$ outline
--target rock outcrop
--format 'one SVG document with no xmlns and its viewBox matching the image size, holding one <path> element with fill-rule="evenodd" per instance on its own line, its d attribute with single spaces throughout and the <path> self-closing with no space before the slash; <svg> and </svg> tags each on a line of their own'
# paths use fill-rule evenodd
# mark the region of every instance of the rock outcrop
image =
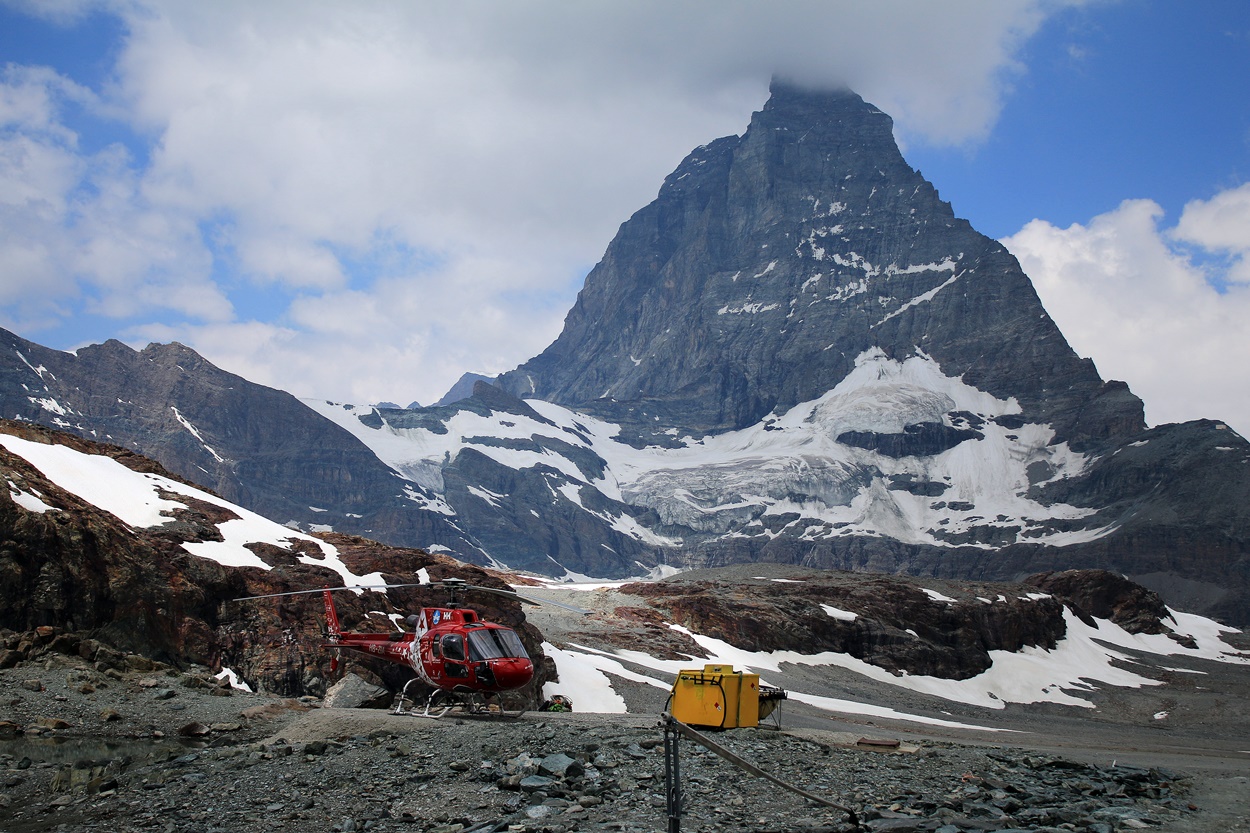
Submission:
<svg viewBox="0 0 1250 833">
<path fill-rule="evenodd" d="M 241 518 L 222 501 L 208 501 L 167 490 L 159 493 L 178 507 L 165 510 L 165 522 L 145 528 L 128 523 L 62 487 L 21 456 L 0 446 L 0 474 L 9 486 L 0 492 L 0 629 L 35 634 L 44 628 L 48 639 L 31 638 L 18 658 L 40 649 L 82 654 L 105 664 L 123 662 L 127 653 L 174 665 L 199 664 L 214 670 L 229 668 L 255 688 L 288 695 L 322 694 L 329 683 L 331 656 L 324 648 L 323 605 L 319 594 L 242 602 L 241 597 L 343 585 L 343 574 L 316 563 L 326 558 L 311 541 L 325 541 L 346 569 L 360 575 L 378 574 L 389 583 L 411 583 L 422 568 L 433 578 L 461 577 L 473 584 L 507 589 L 504 583 L 483 571 L 438 554 L 388 547 L 366 539 L 338 534 L 292 537 L 283 546 L 260 542 L 245 545 L 266 567 L 236 566 L 193 554 L 183 545 L 223 541 L 222 525 Z M 97 443 L 43 427 L 2 420 L 0 434 L 76 452 L 72 462 L 90 480 L 94 458 L 113 459 L 131 471 L 178 481 L 158 464 L 121 447 Z M 336 603 L 343 627 L 385 631 L 395 628 L 384 613 L 411 611 L 444 601 L 431 588 L 405 587 L 384 593 L 337 593 Z M 485 618 L 515 627 L 532 656 L 542 658 L 541 639 L 514 601 L 490 595 L 475 606 Z M 348 657 L 348 667 L 377 683 L 398 687 L 413 675 L 406 668 Z M 127 488 L 128 484 L 105 477 L 84 485 L 85 492 Z M 539 659 L 537 676 L 527 693 L 534 695 L 553 670 Z"/>
<path fill-rule="evenodd" d="M 789 651 L 808 656 L 830 650 L 900 674 L 963 680 L 985 672 L 993 663 L 990 651 L 1018 652 L 1027 647 L 1051 650 L 1067 635 L 1065 608 L 1096 629 L 1095 619 L 1109 620 L 1130 633 L 1170 634 L 1175 623 L 1158 594 L 1105 570 L 1082 570 L 1034 575 L 1019 583 L 954 582 L 834 571 L 807 572 L 790 568 L 783 579 L 708 571 L 682 575 L 661 582 L 628 584 L 620 589 L 645 601 L 645 606 L 632 611 L 634 619 L 670 622 L 743 650 L 757 652 Z M 664 644 L 663 634 L 653 633 L 646 640 Z"/>
</svg>

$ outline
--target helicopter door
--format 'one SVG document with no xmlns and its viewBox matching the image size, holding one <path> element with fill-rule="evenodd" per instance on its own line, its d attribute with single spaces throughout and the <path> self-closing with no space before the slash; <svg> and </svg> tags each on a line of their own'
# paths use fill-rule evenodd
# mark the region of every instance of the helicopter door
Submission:
<svg viewBox="0 0 1250 833">
<path fill-rule="evenodd" d="M 466 663 L 467 658 L 464 639 L 461 634 L 445 634 L 440 640 L 441 650 L 444 661 L 444 672 L 447 677 L 454 678 L 468 678 L 468 669 Z"/>
</svg>

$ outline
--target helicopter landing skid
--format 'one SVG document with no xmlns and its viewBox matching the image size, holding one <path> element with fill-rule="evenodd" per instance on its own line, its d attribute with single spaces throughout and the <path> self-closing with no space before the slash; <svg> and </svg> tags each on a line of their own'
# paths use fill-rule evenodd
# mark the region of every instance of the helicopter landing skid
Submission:
<svg viewBox="0 0 1250 833">
<path fill-rule="evenodd" d="M 526 709 L 524 703 L 516 704 L 516 708 L 510 710 L 500 695 L 484 695 L 478 692 L 464 693 L 435 690 L 427 700 L 423 708 L 418 709 L 413 701 L 408 697 L 408 687 L 417 680 L 411 680 L 397 696 L 392 712 L 393 714 L 435 719 L 442 718 L 454 709 L 458 716 L 463 716 L 515 720 L 525 713 Z M 411 708 L 406 705 L 410 702 L 414 703 Z"/>
</svg>

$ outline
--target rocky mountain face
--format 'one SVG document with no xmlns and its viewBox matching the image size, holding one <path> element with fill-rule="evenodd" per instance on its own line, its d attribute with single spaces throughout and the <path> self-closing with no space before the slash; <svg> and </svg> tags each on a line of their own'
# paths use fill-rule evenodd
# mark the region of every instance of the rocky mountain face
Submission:
<svg viewBox="0 0 1250 833">
<path fill-rule="evenodd" d="M 1035 573 L 1095 567 L 1116 571 L 1160 592 L 1170 604 L 1246 626 L 1250 618 L 1250 443 L 1215 419 L 1146 429 L 1141 402 L 1120 382 L 1106 381 L 1068 346 L 1010 253 L 959 218 L 897 150 L 889 117 L 848 91 L 818 92 L 775 83 L 769 100 L 743 133 L 698 148 L 663 182 L 656 200 L 626 221 L 589 277 L 554 344 L 521 367 L 427 408 L 389 408 L 295 399 L 226 374 L 179 345 L 151 346 L 139 354 L 114 342 L 64 355 L 6 335 L 0 347 L 0 403 L 6 415 L 55 425 L 147 452 L 176 472 L 277 520 L 450 553 L 464 560 L 561 576 L 627 577 L 674 568 L 774 562 L 829 569 L 1012 581 Z"/>
<path fill-rule="evenodd" d="M 849 91 L 816 93 L 775 82 L 771 98 L 743 135 L 723 138 L 695 150 L 665 180 L 655 201 L 626 221 L 585 283 L 558 339 L 542 354 L 500 378 L 501 386 L 519 396 L 540 398 L 634 425 L 647 436 L 675 427 L 684 434 L 742 429 L 824 395 L 855 369 L 858 357 L 871 349 L 899 361 L 924 353 L 948 375 L 1002 400 L 1015 400 L 1022 420 L 1053 426 L 1057 440 L 1082 442 L 1130 434 L 1144 427 L 1141 405 L 1122 383 L 1107 383 L 1067 345 L 1012 255 L 953 214 L 932 185 L 906 163 L 895 144 L 891 118 Z M 850 441 L 866 448 L 881 445 L 900 453 L 956 443 L 935 415 L 905 448 L 863 430 Z M 657 416 L 660 431 L 645 431 Z"/>
</svg>

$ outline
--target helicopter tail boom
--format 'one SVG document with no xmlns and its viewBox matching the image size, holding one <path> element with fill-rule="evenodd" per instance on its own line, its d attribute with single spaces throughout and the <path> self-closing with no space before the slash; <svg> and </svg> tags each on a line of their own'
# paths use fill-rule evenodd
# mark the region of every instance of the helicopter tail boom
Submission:
<svg viewBox="0 0 1250 833">
<path fill-rule="evenodd" d="M 326 617 L 326 623 L 328 638 L 331 643 L 338 643 L 341 635 L 341 629 L 335 606 L 333 600 L 331 589 L 324 589 L 323 595 Z"/>
</svg>

